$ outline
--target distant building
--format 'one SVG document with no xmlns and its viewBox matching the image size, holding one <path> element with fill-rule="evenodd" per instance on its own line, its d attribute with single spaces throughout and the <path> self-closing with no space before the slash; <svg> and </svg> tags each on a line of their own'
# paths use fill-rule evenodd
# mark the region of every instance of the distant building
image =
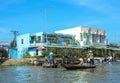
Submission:
<svg viewBox="0 0 120 83">
<path fill-rule="evenodd" d="M 79 27 L 71 28 L 63 30 L 55 31 L 55 33 L 69 34 L 74 35 L 75 35 L 75 40 L 79 42 L 81 46 L 92 46 L 90 45 L 98 47 L 101 46 L 106 46 L 107 42 L 106 37 L 106 31 L 104 30 L 100 30 L 97 28 L 93 28 L 80 26 Z"/>
</svg>

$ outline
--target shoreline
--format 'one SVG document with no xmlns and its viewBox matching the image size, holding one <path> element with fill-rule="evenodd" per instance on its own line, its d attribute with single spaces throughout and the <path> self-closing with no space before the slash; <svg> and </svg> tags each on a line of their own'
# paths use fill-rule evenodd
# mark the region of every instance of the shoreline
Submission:
<svg viewBox="0 0 120 83">
<path fill-rule="evenodd" d="M 6 60 L 2 63 L 0 63 L 0 66 L 42 66 L 43 62 L 44 64 L 45 59 L 43 58 L 27 58 L 17 59 L 13 58 L 15 59 L 8 59 Z M 60 63 L 64 60 L 62 58 L 55 58 L 56 62 Z M 120 59 L 117 59 L 116 62 L 120 62 Z"/>
<path fill-rule="evenodd" d="M 43 62 L 44 64 L 45 58 L 27 58 L 17 59 L 13 58 L 15 59 L 7 59 L 2 63 L 0 63 L 0 66 L 27 66 L 25 65 L 32 66 L 42 66 Z M 63 62 L 62 61 L 62 58 L 55 58 L 55 60 L 59 63 Z"/>
<path fill-rule="evenodd" d="M 9 59 L 0 64 L 0 66 L 27 66 L 25 65 L 29 66 L 36 65 L 41 65 L 41 62 L 39 61 L 35 58 L 25 58 L 21 59 Z"/>
</svg>

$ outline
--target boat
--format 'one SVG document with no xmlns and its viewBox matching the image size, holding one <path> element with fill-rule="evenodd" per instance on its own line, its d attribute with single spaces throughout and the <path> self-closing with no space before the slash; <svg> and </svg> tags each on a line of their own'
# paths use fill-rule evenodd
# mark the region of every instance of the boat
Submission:
<svg viewBox="0 0 120 83">
<path fill-rule="evenodd" d="M 44 68 L 57 68 L 57 64 L 52 64 L 54 65 L 44 63 L 42 66 Z"/>
<path fill-rule="evenodd" d="M 96 65 L 86 65 L 74 64 L 66 64 L 62 66 L 68 70 L 83 69 L 85 69 L 96 68 Z"/>
</svg>

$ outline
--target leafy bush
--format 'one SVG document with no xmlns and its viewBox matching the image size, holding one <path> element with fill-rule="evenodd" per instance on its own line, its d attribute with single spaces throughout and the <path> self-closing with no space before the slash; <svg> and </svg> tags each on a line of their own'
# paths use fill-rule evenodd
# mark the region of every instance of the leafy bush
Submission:
<svg viewBox="0 0 120 83">
<path fill-rule="evenodd" d="M 23 58 L 30 58 L 31 56 L 28 52 L 24 52 L 23 54 Z"/>
<path fill-rule="evenodd" d="M 48 56 L 49 54 L 49 52 L 45 51 L 43 51 L 42 54 L 43 58 L 44 56 Z"/>
<path fill-rule="evenodd" d="M 2 53 L 0 53 L 0 57 L 2 57 Z"/>
<path fill-rule="evenodd" d="M 32 56 L 27 52 L 26 51 L 23 55 L 23 58 L 40 58 L 48 55 L 49 53 L 45 51 L 41 53 L 43 54 L 41 56 L 35 55 L 36 56 Z"/>
<path fill-rule="evenodd" d="M 2 48 L 0 48 L 0 57 L 6 57 L 7 58 L 8 57 L 8 53 L 6 49 Z"/>
<path fill-rule="evenodd" d="M 120 50 L 116 51 L 116 55 L 119 56 L 120 56 L 120 51 L 118 51 Z"/>
</svg>

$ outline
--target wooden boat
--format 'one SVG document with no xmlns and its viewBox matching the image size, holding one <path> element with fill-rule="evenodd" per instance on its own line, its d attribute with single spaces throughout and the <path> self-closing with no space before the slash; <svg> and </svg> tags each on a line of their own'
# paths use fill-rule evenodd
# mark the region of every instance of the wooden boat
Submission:
<svg viewBox="0 0 120 83">
<path fill-rule="evenodd" d="M 41 66 L 44 68 L 57 68 L 57 64 L 52 64 L 54 65 L 48 64 L 46 64 L 46 63 Z"/>
<path fill-rule="evenodd" d="M 96 65 L 86 65 L 74 64 L 66 64 L 62 66 L 68 70 L 83 69 L 96 68 Z"/>
</svg>

